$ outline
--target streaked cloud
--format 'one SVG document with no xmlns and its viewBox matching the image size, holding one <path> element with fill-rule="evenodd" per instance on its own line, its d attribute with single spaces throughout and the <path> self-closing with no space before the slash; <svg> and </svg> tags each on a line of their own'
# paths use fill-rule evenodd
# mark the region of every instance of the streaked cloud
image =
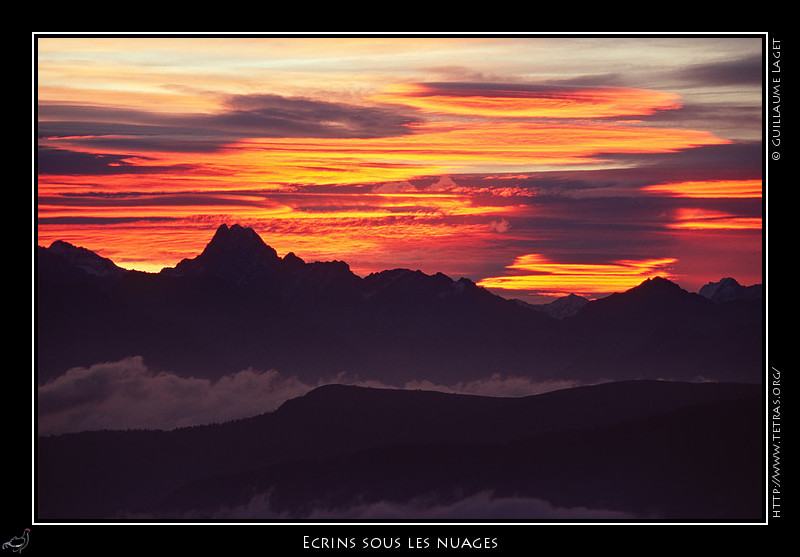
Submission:
<svg viewBox="0 0 800 557">
<path fill-rule="evenodd" d="M 643 260 L 622 260 L 606 263 L 588 264 L 555 262 L 540 254 L 527 254 L 517 258 L 506 268 L 516 271 L 521 271 L 525 274 L 519 274 L 486 278 L 478 282 L 479 286 L 496 289 L 533 291 L 541 295 L 563 296 L 572 293 L 590 296 L 597 294 L 623 291 L 638 285 L 645 280 L 657 276 L 672 278 L 670 269 L 677 261 L 671 258 Z"/>
<path fill-rule="evenodd" d="M 734 229 L 735 230 L 762 230 L 762 219 L 759 217 L 748 217 L 732 215 L 719 211 L 707 210 L 695 208 L 682 208 L 677 211 L 675 220 L 667 225 L 671 228 L 678 229 L 705 230 Z"/>
<path fill-rule="evenodd" d="M 90 105 L 41 103 L 38 110 L 37 134 L 40 140 L 49 142 L 64 141 L 75 148 L 108 149 L 151 152 L 213 152 L 239 140 L 250 138 L 364 138 L 406 135 L 410 133 L 408 126 L 416 121 L 407 114 L 385 108 L 303 98 L 288 98 L 273 94 L 253 94 L 227 96 L 213 113 L 162 113 L 157 106 L 150 110 Z"/>
<path fill-rule="evenodd" d="M 673 93 L 640 89 L 613 87 L 572 87 L 507 83 L 457 83 L 409 83 L 390 86 L 385 93 L 373 96 L 372 100 L 411 106 L 428 113 L 494 118 L 565 118 L 570 119 L 627 117 L 648 115 L 661 110 L 674 110 L 681 107 L 680 96 Z"/>
<path fill-rule="evenodd" d="M 695 181 L 655 184 L 644 187 L 642 191 L 681 197 L 710 198 L 762 198 L 763 185 L 761 180 L 709 180 L 707 181 Z"/>
</svg>

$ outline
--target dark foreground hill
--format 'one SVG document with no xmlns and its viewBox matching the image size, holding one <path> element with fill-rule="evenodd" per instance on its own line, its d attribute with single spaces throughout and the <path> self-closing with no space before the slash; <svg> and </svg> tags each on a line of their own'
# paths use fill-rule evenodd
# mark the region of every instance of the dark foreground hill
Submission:
<svg viewBox="0 0 800 557">
<path fill-rule="evenodd" d="M 761 516 L 763 466 L 762 407 L 760 385 L 631 381 L 576 388 L 523 398 L 493 398 L 426 392 L 327 386 L 286 403 L 275 412 L 236 422 L 168 431 L 104 431 L 40 438 L 37 443 L 36 517 L 41 521 L 56 521 L 139 518 L 384 518 L 543 518 L 600 516 L 705 520 L 729 519 L 754 520 Z"/>
<path fill-rule="evenodd" d="M 202 254 L 157 273 L 126 271 L 89 251 L 60 242 L 37 250 L 36 314 L 37 370 L 39 384 L 62 374 L 71 368 L 141 356 L 149 367 L 188 376 L 216 378 L 246 369 L 275 370 L 311 382 L 343 372 L 400 386 L 416 378 L 446 385 L 498 374 L 544 380 L 592 381 L 635 379 L 710 380 L 760 382 L 763 357 L 763 305 L 759 296 L 727 297 L 719 303 L 663 279 L 650 279 L 633 289 L 571 308 L 565 318 L 499 297 L 464 278 L 455 280 L 440 273 L 433 275 L 407 269 L 392 269 L 360 278 L 342 261 L 308 263 L 291 253 L 282 258 L 250 228 L 221 225 Z"/>
</svg>

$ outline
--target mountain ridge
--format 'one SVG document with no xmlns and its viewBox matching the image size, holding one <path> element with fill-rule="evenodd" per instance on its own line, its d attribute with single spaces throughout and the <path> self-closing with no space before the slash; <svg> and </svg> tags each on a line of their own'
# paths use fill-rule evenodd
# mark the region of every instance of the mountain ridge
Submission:
<svg viewBox="0 0 800 557">
<path fill-rule="evenodd" d="M 184 276 L 207 272 L 224 277 L 231 267 L 255 267 L 255 271 L 235 273 L 234 277 L 243 274 L 249 278 L 257 277 L 259 272 L 282 265 L 286 267 L 317 266 L 329 265 L 351 272 L 348 263 L 339 260 L 307 262 L 292 252 L 288 252 L 283 258 L 279 257 L 276 250 L 264 242 L 254 229 L 237 224 L 229 225 L 223 223 L 218 226 L 209 242 L 198 256 L 183 259 L 174 266 L 162 268 L 158 273 L 170 276 Z M 100 256 L 87 248 L 76 246 L 62 240 L 56 240 L 48 247 L 37 246 L 37 255 L 48 252 L 60 255 L 74 264 L 83 255 L 84 260 L 89 258 L 105 262 L 115 269 L 114 273 L 135 272 L 119 267 L 111 260 Z M 742 286 L 734 278 L 726 277 L 717 282 L 710 282 L 703 286 L 698 293 L 710 299 L 721 300 L 732 299 L 736 296 L 729 291 L 734 290 L 748 293 L 743 295 L 751 298 L 760 297 L 761 285 Z M 440 272 L 431 275 L 427 275 L 421 271 L 402 268 L 396 268 L 370 273 L 364 279 L 389 273 L 402 273 L 450 278 Z M 681 286 L 671 280 L 657 276 L 645 279 L 638 285 L 630 289 L 645 288 L 656 284 Z M 587 299 L 575 294 L 569 294 L 556 300 Z M 521 303 L 538 308 L 554 304 L 529 304 Z M 474 282 L 462 276 L 458 281 Z M 724 291 L 725 295 L 721 296 L 719 291 Z M 92 272 L 87 266 L 87 271 Z"/>
<path fill-rule="evenodd" d="M 220 225 L 203 253 L 157 273 L 114 270 L 113 262 L 97 257 L 91 260 L 109 273 L 88 273 L 59 251 L 70 247 L 37 248 L 37 320 L 40 383 L 64 373 L 68 368 L 139 356 L 154 367 L 184 375 L 217 378 L 249 368 L 278 370 L 312 382 L 344 372 L 396 385 L 422 379 L 449 385 L 496 375 L 529 377 L 538 381 L 646 378 L 760 380 L 761 299 L 719 304 L 661 277 L 646 280 L 633 289 L 581 304 L 563 314 L 544 311 L 492 293 L 464 277 L 455 280 L 441 273 L 430 275 L 418 270 L 390 269 L 359 277 L 342 261 L 308 263 L 291 252 L 282 258 L 249 227 Z M 73 249 L 85 259 L 89 250 Z"/>
</svg>

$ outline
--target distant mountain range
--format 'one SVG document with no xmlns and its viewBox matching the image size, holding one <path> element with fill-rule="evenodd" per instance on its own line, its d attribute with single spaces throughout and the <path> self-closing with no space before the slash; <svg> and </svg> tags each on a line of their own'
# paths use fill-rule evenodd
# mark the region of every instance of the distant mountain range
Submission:
<svg viewBox="0 0 800 557">
<path fill-rule="evenodd" d="M 359 277 L 342 261 L 308 263 L 291 253 L 281 258 L 251 228 L 221 225 L 201 254 L 157 273 L 130 272 L 87 250 L 61 242 L 37 249 L 36 299 L 38 379 L 41 383 L 73 367 L 140 356 L 152 367 L 184 375 L 214 378 L 246 369 L 275 369 L 310 380 L 344 371 L 398 385 L 419 378 L 444 383 L 471 380 L 497 373 L 543 380 L 567 379 L 581 381 L 661 378 L 687 380 L 759 381 L 761 376 L 763 308 L 758 289 L 739 287 L 730 278 L 694 294 L 663 278 L 649 279 L 631 290 L 591 301 L 573 295 L 541 307 L 499 297 L 465 279 L 396 268 Z"/>
<path fill-rule="evenodd" d="M 706 284 L 699 290 L 699 294 L 708 298 L 716 302 L 724 302 L 740 300 L 761 300 L 763 293 L 762 285 L 741 286 L 735 279 L 730 277 L 726 277 L 719 281 Z"/>
<path fill-rule="evenodd" d="M 561 297 L 549 303 L 537 304 L 533 304 L 520 300 L 514 300 L 523 307 L 539 311 L 557 319 L 561 319 L 572 316 L 578 313 L 590 300 L 584 297 L 574 294 Z"/>
<path fill-rule="evenodd" d="M 319 388 L 264 415 L 222 424 L 165 431 L 100 431 L 39 438 L 37 456 L 37 516 L 43 521 L 109 519 L 204 519 L 249 518 L 271 519 L 476 518 L 542 519 L 585 518 L 715 520 L 757 520 L 762 513 L 762 418 L 760 385 L 633 381 L 574 388 L 522 398 L 499 398 L 333 385 Z"/>
</svg>

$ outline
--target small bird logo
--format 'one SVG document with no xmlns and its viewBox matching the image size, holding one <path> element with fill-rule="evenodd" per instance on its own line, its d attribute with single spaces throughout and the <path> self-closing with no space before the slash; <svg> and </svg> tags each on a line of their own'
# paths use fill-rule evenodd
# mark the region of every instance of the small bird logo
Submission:
<svg viewBox="0 0 800 557">
<path fill-rule="evenodd" d="M 30 529 L 26 528 L 22 536 L 18 537 L 14 537 L 8 541 L 3 544 L 3 549 L 10 549 L 15 552 L 20 552 L 28 545 Z"/>
</svg>

